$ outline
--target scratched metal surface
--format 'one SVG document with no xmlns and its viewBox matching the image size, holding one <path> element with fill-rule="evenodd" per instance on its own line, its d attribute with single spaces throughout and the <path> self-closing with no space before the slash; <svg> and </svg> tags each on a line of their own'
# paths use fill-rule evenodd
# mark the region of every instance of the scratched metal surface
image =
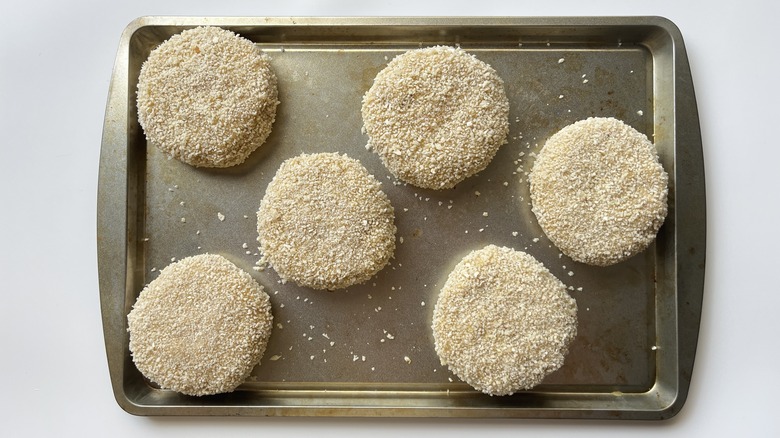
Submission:
<svg viewBox="0 0 780 438">
<path fill-rule="evenodd" d="M 148 415 L 357 415 L 667 418 L 679 410 L 682 362 L 680 337 L 695 342 L 697 331 L 682 333 L 679 324 L 678 237 L 685 231 L 676 218 L 677 209 L 695 208 L 703 214 L 703 170 L 701 193 L 688 189 L 701 204 L 678 206 L 675 202 L 680 157 L 675 102 L 681 87 L 674 64 L 676 29 L 665 20 L 531 19 L 182 19 L 150 17 L 137 20 L 123 35 L 108 104 L 101 162 L 99 243 L 104 330 L 115 395 L 126 411 Z M 579 331 L 563 367 L 533 390 L 508 397 L 489 397 L 475 392 L 440 364 L 433 347 L 430 320 L 439 290 L 451 269 L 466 253 L 492 243 L 526 251 L 541 261 L 568 286 L 579 307 Z M 449 191 L 424 190 L 396 181 L 373 152 L 366 150 L 360 110 L 362 96 L 388 60 L 407 50 L 437 44 L 457 44 L 492 66 L 504 80 L 510 103 L 510 142 L 502 147 L 488 168 Z M 622 120 L 654 139 L 670 179 L 670 216 L 650 249 L 618 265 L 600 269 L 571 261 L 547 240 L 530 210 L 527 174 L 546 138 L 565 125 L 590 116 L 612 116 Z M 154 387 L 137 372 L 128 355 L 125 317 L 141 289 L 171 260 L 207 252 L 221 254 L 252 274 L 271 296 L 276 325 L 261 363 L 236 393 L 193 399 Z M 153 48 L 173 34 L 196 25 L 220 25 L 254 41 L 270 55 L 278 80 L 280 105 L 270 139 L 242 165 L 226 169 L 198 169 L 168 158 L 146 141 L 136 118 L 134 92 L 140 65 Z M 393 261 L 372 280 L 345 290 L 322 292 L 280 283 L 273 269 L 253 270 L 258 257 L 255 214 L 270 179 L 283 161 L 304 152 L 342 152 L 361 161 L 381 182 L 394 207 L 399 240 Z M 703 255 L 704 240 L 696 235 L 690 238 Z"/>
</svg>

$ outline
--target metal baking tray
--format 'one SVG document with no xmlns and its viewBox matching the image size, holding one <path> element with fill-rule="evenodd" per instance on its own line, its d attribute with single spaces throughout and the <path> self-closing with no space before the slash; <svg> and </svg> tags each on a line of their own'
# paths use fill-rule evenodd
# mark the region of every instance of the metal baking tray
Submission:
<svg viewBox="0 0 780 438">
<path fill-rule="evenodd" d="M 120 407 L 135 415 L 359 416 L 665 419 L 675 415 L 686 400 L 694 360 L 702 301 L 705 249 L 705 195 L 701 138 L 692 81 L 682 35 L 673 23 L 660 17 L 476 18 L 225 18 L 140 17 L 122 33 L 109 91 L 100 158 L 97 241 L 101 308 L 111 385 Z M 434 351 L 430 322 L 439 289 L 450 270 L 467 253 L 491 243 L 513 247 L 535 256 L 569 287 L 579 306 L 579 332 L 562 367 L 533 390 L 493 398 L 473 390 L 441 365 Z M 424 190 L 397 182 L 366 147 L 360 112 L 362 96 L 388 61 L 405 50 L 434 45 L 458 45 L 494 67 L 504 80 L 511 106 L 509 140 L 486 170 L 448 191 Z M 541 231 L 530 209 L 526 174 L 546 138 L 565 125 L 590 116 L 614 116 L 653 138 L 670 179 L 669 215 L 650 249 L 618 265 L 603 268 L 581 265 L 560 254 Z M 198 169 L 167 158 L 146 141 L 136 115 L 135 91 L 140 67 L 153 48 L 180 31 L 200 25 L 219 25 L 250 39 L 270 55 L 279 81 L 280 105 L 271 137 L 245 164 L 229 169 Z M 222 254 L 252 275 L 271 295 L 276 326 L 261 364 L 234 393 L 192 398 L 155 387 L 136 370 L 129 353 L 126 317 L 141 289 L 171 260 L 206 252 Z M 282 161 L 304 152 L 339 151 L 359 160 L 380 180 L 395 209 L 399 240 L 392 263 L 366 284 L 335 292 L 316 291 L 281 283 L 273 270 L 257 271 L 256 212 L 267 185 Z"/>
</svg>

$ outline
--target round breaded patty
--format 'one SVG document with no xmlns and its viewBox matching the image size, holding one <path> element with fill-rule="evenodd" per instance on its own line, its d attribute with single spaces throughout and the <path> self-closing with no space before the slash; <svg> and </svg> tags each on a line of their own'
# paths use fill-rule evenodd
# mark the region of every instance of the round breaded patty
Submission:
<svg viewBox="0 0 780 438">
<path fill-rule="evenodd" d="M 510 395 L 517 391 L 533 388 L 548 375 L 562 366 L 570 344 L 577 332 L 577 308 L 575 300 L 569 296 L 563 283 L 554 276 L 538 261 L 528 254 L 504 247 L 489 245 L 466 256 L 452 271 L 441 291 L 433 313 L 432 327 L 436 351 L 443 365 L 447 365 L 453 373 L 476 389 L 490 395 Z"/>
<path fill-rule="evenodd" d="M 128 316 L 129 346 L 133 361 L 143 375 L 163 388 L 194 396 L 231 392 L 244 381 L 263 356 L 272 328 L 272 315 L 269 297 L 251 276 L 221 256 L 205 254 L 186 258 L 171 264 L 143 289 Z"/>
<path fill-rule="evenodd" d="M 336 153 L 304 154 L 287 160 L 282 164 L 268 187 L 257 214 L 258 220 L 258 238 L 263 256 L 262 260 L 272 266 L 283 280 L 290 280 L 301 286 L 329 290 L 340 289 L 366 281 L 384 267 L 392 256 L 395 249 L 395 237 L 394 210 L 378 181 L 356 160 Z"/>
<path fill-rule="evenodd" d="M 578 262 L 605 267 L 620 262 L 646 249 L 653 241 L 667 214 L 668 176 L 660 163 L 656 149 L 647 137 L 621 121 L 613 118 L 589 118 L 565 127 L 547 140 L 536 160 L 529 176 L 532 209 L 546 235 L 562 252 Z"/>
<path fill-rule="evenodd" d="M 486 168 L 501 145 L 507 143 L 509 105 L 502 80 L 493 68 L 459 48 L 438 46 L 409 51 L 393 59 L 376 77 L 363 99 L 362 114 L 365 129 L 369 137 L 369 145 L 379 156 L 390 172 L 398 178 L 419 187 L 433 189 L 451 188 L 463 180 Z"/>
<path fill-rule="evenodd" d="M 278 103 L 277 80 L 271 68 L 269 58 L 250 41 L 231 32 L 217 27 L 198 27 L 173 36 L 151 52 L 141 69 L 137 89 L 138 118 L 148 140 L 168 155 L 191 165 L 201 167 L 227 167 L 240 164 L 267 139 L 271 131 Z"/>
</svg>

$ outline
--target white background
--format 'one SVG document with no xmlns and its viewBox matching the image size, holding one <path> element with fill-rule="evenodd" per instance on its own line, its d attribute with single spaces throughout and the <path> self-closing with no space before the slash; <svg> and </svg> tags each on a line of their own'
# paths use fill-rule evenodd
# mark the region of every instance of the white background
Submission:
<svg viewBox="0 0 780 438">
<path fill-rule="evenodd" d="M 377 2 L 359 1 L 136 1 L 120 4 L 104 1 L 0 1 L 0 366 L 0 436 L 212 436 L 218 434 L 264 436 L 417 436 L 426 435 L 557 436 L 561 434 L 584 436 L 664 435 L 671 436 L 780 436 L 778 418 L 777 336 L 780 332 L 780 288 L 777 280 L 780 213 L 777 172 L 780 157 L 775 132 L 778 126 L 780 66 L 776 34 L 779 11 L 778 2 L 753 0 L 714 2 L 596 0 L 517 2 L 502 0 Z M 683 33 L 693 71 L 704 142 L 708 212 L 708 242 L 705 298 L 700 340 L 690 394 L 681 414 L 668 422 L 656 422 L 259 418 L 147 418 L 130 416 L 120 409 L 112 397 L 104 351 L 98 295 L 95 231 L 97 177 L 103 115 L 114 58 L 122 30 L 132 19 L 144 15 L 242 16 L 477 15 L 662 15 L 674 21 Z"/>
</svg>

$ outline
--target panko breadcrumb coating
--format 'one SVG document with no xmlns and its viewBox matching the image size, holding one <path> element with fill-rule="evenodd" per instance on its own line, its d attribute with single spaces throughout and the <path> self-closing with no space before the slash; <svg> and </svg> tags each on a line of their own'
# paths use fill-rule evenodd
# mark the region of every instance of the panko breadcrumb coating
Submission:
<svg viewBox="0 0 780 438">
<path fill-rule="evenodd" d="M 263 255 L 261 262 L 266 262 L 272 266 L 283 280 L 290 280 L 301 286 L 317 289 L 336 290 L 366 281 L 385 266 L 394 253 L 396 227 L 394 223 L 394 210 L 380 184 L 357 160 L 335 153 L 301 154 L 282 163 L 268 187 L 257 214 L 258 220 L 258 239 Z"/>
<path fill-rule="evenodd" d="M 510 395 L 517 391 L 529 389 L 537 385 L 548 375 L 562 366 L 570 344 L 577 334 L 577 308 L 575 300 L 569 296 L 563 283 L 554 276 L 538 261 L 528 254 L 504 247 L 489 245 L 466 256 L 452 271 L 441 291 L 434 310 L 432 326 L 436 351 L 443 365 L 447 365 L 453 373 L 476 389 L 490 395 Z"/>
<path fill-rule="evenodd" d="M 442 46 L 407 51 L 393 59 L 376 77 L 373 84 L 363 98 L 362 113 L 365 129 L 369 137 L 369 147 L 375 151 L 392 174 L 402 180 L 419 187 L 433 189 L 451 188 L 463 180 L 485 169 L 501 146 L 506 143 L 509 130 L 508 114 L 509 104 L 502 80 L 493 68 L 461 49 Z"/>
<path fill-rule="evenodd" d="M 547 140 L 536 160 L 529 176 L 532 209 L 546 235 L 562 252 L 574 260 L 591 265 L 606 266 L 620 262 L 644 250 L 654 241 L 667 213 L 668 176 L 660 163 L 656 149 L 647 137 L 621 121 L 613 118 L 588 118 L 563 128 Z"/>
<path fill-rule="evenodd" d="M 142 374 L 163 388 L 194 396 L 231 392 L 246 379 L 263 355 L 272 329 L 272 315 L 269 297 L 252 277 L 220 255 L 204 254 L 185 258 L 168 266 L 142 290 L 128 317 L 129 347 L 133 361 Z"/>
<path fill-rule="evenodd" d="M 151 52 L 141 69 L 137 89 L 138 118 L 149 142 L 170 156 L 197 167 L 227 167 L 240 164 L 268 138 L 272 128 L 278 103 L 277 80 L 271 68 L 269 57 L 261 52 L 252 42 L 230 31 L 215 27 L 198 27 L 173 36 Z"/>
</svg>

